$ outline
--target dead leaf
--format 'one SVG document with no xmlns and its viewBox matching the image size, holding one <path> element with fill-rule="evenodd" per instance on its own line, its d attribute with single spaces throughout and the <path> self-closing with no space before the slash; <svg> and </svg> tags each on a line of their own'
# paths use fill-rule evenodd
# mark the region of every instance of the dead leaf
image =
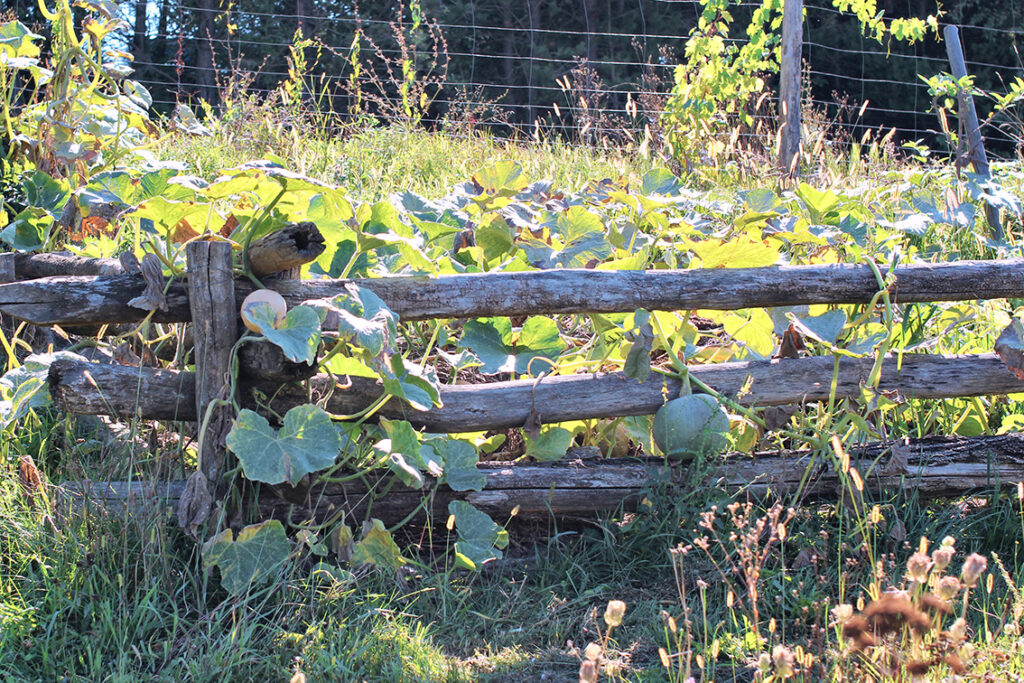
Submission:
<svg viewBox="0 0 1024 683">
<path fill-rule="evenodd" d="M 531 439 L 535 440 L 539 438 L 542 422 L 540 414 L 535 405 L 531 405 L 530 412 L 522 428 L 525 434 Z"/>
<path fill-rule="evenodd" d="M 769 406 L 764 409 L 763 418 L 765 424 L 765 428 L 770 431 L 779 429 L 787 426 L 793 416 L 798 411 L 799 407 L 792 405 L 784 405 L 782 406 Z"/>
<path fill-rule="evenodd" d="M 225 221 L 219 232 L 220 235 L 224 237 L 229 237 L 239 225 L 239 220 L 231 213 Z"/>
<path fill-rule="evenodd" d="M 125 251 L 119 255 L 118 259 L 124 273 L 129 274 L 141 274 L 141 267 L 139 262 L 133 252 L 129 251 Z"/>
<path fill-rule="evenodd" d="M 821 558 L 821 555 L 814 548 L 806 547 L 801 549 L 794 561 L 791 568 L 795 570 L 815 566 Z"/>
<path fill-rule="evenodd" d="M 901 441 L 893 443 L 890 449 L 891 453 L 891 457 L 882 470 L 882 475 L 908 475 L 909 459 L 910 452 L 908 443 L 905 439 Z"/>
<path fill-rule="evenodd" d="M 887 534 L 890 540 L 892 540 L 895 544 L 900 545 L 907 540 L 907 533 L 905 525 L 901 518 L 899 516 L 895 516 Z"/>
<path fill-rule="evenodd" d="M 212 498 L 206 476 L 201 471 L 196 471 L 188 479 L 183 492 L 179 500 L 177 511 L 177 519 L 181 527 L 194 537 L 198 526 L 204 523 L 208 517 L 212 503 Z"/>
<path fill-rule="evenodd" d="M 130 300 L 127 305 L 149 311 L 158 310 L 167 311 L 168 308 L 164 294 L 165 282 L 162 270 L 162 262 L 155 254 L 149 253 L 144 256 L 141 265 L 141 274 L 145 281 L 146 288 L 143 294 Z"/>
<path fill-rule="evenodd" d="M 452 250 L 456 253 L 463 249 L 475 246 L 475 235 L 471 227 L 460 232 L 455 236 Z"/>
<path fill-rule="evenodd" d="M 777 358 L 800 358 L 800 352 L 806 350 L 801 336 L 794 325 L 790 323 L 789 327 L 784 331 Z"/>
<path fill-rule="evenodd" d="M 37 467 L 32 457 L 28 454 L 19 456 L 19 482 L 26 496 L 29 507 L 34 506 L 37 496 L 42 493 L 45 487 L 45 477 Z"/>
<path fill-rule="evenodd" d="M 1002 332 L 996 340 L 994 349 L 1007 367 L 1015 376 L 1019 380 L 1024 381 L 1024 325 L 1016 317 Z"/>
<path fill-rule="evenodd" d="M 78 239 L 89 237 L 94 237 L 102 234 L 104 229 L 108 226 L 110 222 L 101 216 L 92 215 L 85 218 L 81 221 L 79 234 L 72 237 Z"/>
<path fill-rule="evenodd" d="M 123 342 L 112 350 L 112 357 L 115 362 L 124 365 L 139 367 L 141 363 L 141 357 L 135 353 L 128 342 Z"/>
<path fill-rule="evenodd" d="M 169 236 L 169 241 L 173 243 L 184 243 L 200 235 L 191 225 L 188 220 L 183 218 L 171 229 Z"/>
</svg>

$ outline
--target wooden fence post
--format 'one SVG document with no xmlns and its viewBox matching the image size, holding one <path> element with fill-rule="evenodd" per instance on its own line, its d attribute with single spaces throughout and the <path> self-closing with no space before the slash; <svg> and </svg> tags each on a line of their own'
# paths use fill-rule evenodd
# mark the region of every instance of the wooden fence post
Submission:
<svg viewBox="0 0 1024 683">
<path fill-rule="evenodd" d="M 961 124 L 961 129 L 965 130 L 969 144 L 968 155 L 976 172 L 987 180 L 990 176 L 990 169 L 973 97 L 969 92 L 958 90 L 958 113 Z M 967 76 L 966 65 L 957 25 L 946 25 L 943 31 L 952 75 L 958 80 Z M 998 239 L 1003 240 L 1003 231 L 998 208 L 986 203 L 986 218 Z"/>
<path fill-rule="evenodd" d="M 801 118 L 801 93 L 803 10 L 803 0 L 785 0 L 784 4 L 779 96 L 779 165 L 786 174 L 798 175 L 799 155 L 802 123 Z"/>
<path fill-rule="evenodd" d="M 235 301 L 232 245 L 226 242 L 194 241 L 186 246 L 189 301 L 193 323 L 196 377 L 196 406 L 199 419 L 201 451 L 199 455 L 199 469 L 206 477 L 215 498 L 223 492 L 222 478 L 226 468 L 226 449 L 224 442 L 232 417 L 229 407 L 218 406 L 207 419 L 207 410 L 211 402 L 219 398 L 230 381 L 231 363 L 231 351 L 238 337 L 238 311 Z"/>
</svg>

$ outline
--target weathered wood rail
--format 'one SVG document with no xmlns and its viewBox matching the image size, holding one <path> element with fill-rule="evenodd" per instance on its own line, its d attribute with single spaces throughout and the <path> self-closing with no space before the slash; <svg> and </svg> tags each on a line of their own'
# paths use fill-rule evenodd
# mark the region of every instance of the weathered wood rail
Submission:
<svg viewBox="0 0 1024 683">
<path fill-rule="evenodd" d="M 422 491 L 394 483 L 385 497 L 373 499 L 372 514 L 390 525 L 421 509 L 416 518 L 444 522 L 450 500 L 465 500 L 499 520 L 506 519 L 515 507 L 521 519 L 536 519 L 551 516 L 591 516 L 599 511 L 637 510 L 644 495 L 657 482 L 686 489 L 715 485 L 737 493 L 746 492 L 753 496 L 802 494 L 807 500 L 832 500 L 842 494 L 842 481 L 829 462 L 806 451 L 775 451 L 752 455 L 732 454 L 710 471 L 692 472 L 685 466 L 667 467 L 658 459 L 598 459 L 526 464 L 482 463 L 478 467 L 488 478 L 482 491 L 455 492 L 441 486 L 426 500 Z M 857 468 L 869 493 L 890 493 L 912 485 L 921 499 L 955 496 L 982 490 L 1009 490 L 1024 479 L 1024 434 L 968 438 L 936 437 L 850 447 L 851 465 Z M 357 519 L 365 515 L 376 481 L 370 479 L 313 487 L 300 503 L 264 490 L 258 501 L 263 517 L 325 520 L 343 511 Z M 69 501 L 84 500 L 114 510 L 137 510 L 153 505 L 173 507 L 184 491 L 184 481 L 168 482 L 97 482 L 65 484 L 62 496 Z"/>
<path fill-rule="evenodd" d="M 629 312 L 641 307 L 650 310 L 721 310 L 814 304 L 853 304 L 870 302 L 880 288 L 873 272 L 867 265 L 842 264 L 759 268 L 644 271 L 606 271 L 577 269 L 452 275 L 435 277 L 415 276 L 345 280 L 312 280 L 268 279 L 266 284 L 282 294 L 290 306 L 341 295 L 349 282 L 371 289 L 403 320 L 544 314 Z M 140 277 L 122 274 L 43 277 L 0 285 L 0 312 L 40 325 L 81 325 L 141 321 L 147 313 L 127 304 L 145 289 Z M 910 265 L 893 270 L 892 300 L 903 303 L 1024 297 L 1024 259 Z M 191 318 L 186 285 L 172 282 L 166 295 L 168 310 L 155 312 L 156 322 L 188 322 Z M 234 285 L 239 301 L 255 287 L 250 281 L 241 278 Z"/>
<path fill-rule="evenodd" d="M 546 377 L 542 381 L 522 380 L 441 387 L 442 406 L 419 412 L 394 399 L 378 415 L 406 420 L 429 431 L 458 433 L 522 426 L 535 405 L 544 423 L 583 419 L 652 414 L 665 402 L 665 396 L 678 395 L 682 384 L 677 379 L 653 373 L 643 383 L 617 372 Z M 166 420 L 196 421 L 194 373 L 65 360 L 52 364 L 49 377 L 51 394 L 57 407 L 68 413 L 111 414 Z M 895 397 L 933 399 L 1024 392 L 1024 381 L 1018 380 L 995 354 L 963 355 L 905 354 L 901 360 L 892 356 L 884 362 L 879 389 Z M 783 405 L 828 400 L 831 390 L 835 362 L 828 356 L 692 366 L 691 374 L 726 396 L 738 396 L 740 403 L 751 406 Z M 348 387 L 336 387 L 331 377 L 321 374 L 309 379 L 312 394 L 321 396 L 332 393 L 326 408 L 335 414 L 352 414 L 369 407 L 383 392 L 377 381 L 356 376 L 344 380 Z M 306 386 L 282 387 L 273 383 L 243 384 L 241 395 L 249 407 L 258 407 L 253 392 L 273 397 L 266 408 L 280 414 L 309 400 Z M 871 359 L 839 359 L 835 397 L 857 398 L 871 368 Z"/>
</svg>

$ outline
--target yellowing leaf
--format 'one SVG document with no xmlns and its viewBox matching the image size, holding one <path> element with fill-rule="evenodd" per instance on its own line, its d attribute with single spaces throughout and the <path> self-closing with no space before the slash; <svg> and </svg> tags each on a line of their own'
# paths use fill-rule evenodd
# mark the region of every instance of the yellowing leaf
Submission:
<svg viewBox="0 0 1024 683">
<path fill-rule="evenodd" d="M 702 267 L 707 268 L 727 267 L 732 268 L 757 267 L 773 265 L 778 261 L 779 253 L 776 248 L 761 241 L 757 241 L 745 236 L 724 242 L 710 240 L 694 243 L 691 248 L 701 260 Z"/>
</svg>

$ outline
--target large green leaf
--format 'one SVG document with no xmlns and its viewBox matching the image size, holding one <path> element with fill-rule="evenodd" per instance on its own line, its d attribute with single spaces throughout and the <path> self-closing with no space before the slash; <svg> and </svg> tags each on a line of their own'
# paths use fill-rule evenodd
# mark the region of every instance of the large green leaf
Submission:
<svg viewBox="0 0 1024 683">
<path fill-rule="evenodd" d="M 63 180 L 57 180 L 42 172 L 37 170 L 29 177 L 24 180 L 23 185 L 26 195 L 26 199 L 29 206 L 45 210 L 51 217 L 56 219 L 60 217 L 67 202 L 72 194 L 67 182 Z"/>
<path fill-rule="evenodd" d="M 35 58 L 40 56 L 40 49 L 33 41 L 42 40 L 42 36 L 33 32 L 20 22 L 16 21 L 0 22 L 0 53 L 10 58 Z"/>
<path fill-rule="evenodd" d="M 847 315 L 844 311 L 836 309 L 817 316 L 798 316 L 792 313 L 787 313 L 787 316 L 801 334 L 831 347 L 835 345 L 847 322 Z"/>
<path fill-rule="evenodd" d="M 641 185 L 641 192 L 648 195 L 652 194 L 669 195 L 676 194 L 682 186 L 679 180 L 671 171 L 663 167 L 659 167 L 649 171 L 644 175 Z"/>
<path fill-rule="evenodd" d="M 280 348 L 288 359 L 294 362 L 304 362 L 310 365 L 314 363 L 321 339 L 320 317 L 316 310 L 309 306 L 301 305 L 288 310 L 284 320 L 275 327 L 276 313 L 268 303 L 260 302 L 248 308 L 248 318 L 269 341 Z"/>
<path fill-rule="evenodd" d="M 485 474 L 477 469 L 478 453 L 473 445 L 464 441 L 445 437 L 431 439 L 422 444 L 421 453 L 424 457 L 424 461 L 437 459 L 442 463 L 443 471 L 443 477 L 442 481 L 455 491 L 482 490 L 486 483 L 487 479 Z M 434 457 L 428 458 L 424 453 L 429 450 Z"/>
<path fill-rule="evenodd" d="M 465 501 L 455 500 L 449 503 L 448 512 L 454 517 L 456 529 L 460 540 L 455 543 L 456 563 L 463 567 L 472 570 L 479 569 L 485 563 L 502 557 L 501 549 L 508 546 L 508 532 L 498 525 L 486 514 Z"/>
<path fill-rule="evenodd" d="M 281 430 L 275 433 L 266 419 L 250 409 L 242 409 L 227 439 L 227 446 L 238 458 L 248 479 L 278 485 L 287 481 L 296 484 L 306 474 L 325 469 L 333 465 L 342 446 L 341 438 L 329 415 L 317 406 L 309 404 L 292 408 L 285 416 Z"/>
<path fill-rule="evenodd" d="M 529 373 L 536 375 L 551 369 L 555 361 L 566 347 L 565 342 L 561 339 L 557 325 L 550 317 L 534 316 L 525 322 L 515 342 L 511 344 L 513 335 L 510 321 L 506 318 L 484 318 L 471 321 L 464 326 L 462 336 L 457 346 L 471 350 L 482 362 L 481 372 L 488 374 L 503 372 Z M 534 361 L 531 365 L 533 358 L 548 359 Z"/>
<path fill-rule="evenodd" d="M 829 216 L 839 205 L 841 199 L 835 194 L 828 190 L 820 191 L 805 183 L 800 183 L 795 194 L 801 199 L 808 210 L 810 218 L 813 223 L 827 223 Z"/>
<path fill-rule="evenodd" d="M 541 461 L 556 461 L 561 459 L 566 453 L 573 441 L 573 434 L 569 430 L 559 427 L 551 427 L 541 431 L 536 440 L 526 436 L 526 446 L 525 455 Z"/>
<path fill-rule="evenodd" d="M 397 336 L 397 325 L 398 318 L 377 295 L 370 290 L 350 283 L 346 287 L 347 293 L 334 298 L 331 303 L 340 311 L 338 332 L 342 339 L 368 351 L 373 356 L 390 353 L 391 343 Z"/>
<path fill-rule="evenodd" d="M 0 233 L 0 239 L 14 249 L 20 251 L 34 251 L 42 247 L 46 241 L 50 228 L 55 220 L 43 208 L 29 207 L 17 214 L 7 226 Z"/>
<path fill-rule="evenodd" d="M 202 548 L 203 559 L 208 566 L 219 566 L 221 573 L 221 584 L 234 596 L 244 592 L 252 585 L 263 581 L 272 576 L 280 576 L 280 570 L 291 554 L 291 546 L 281 522 L 277 520 L 271 520 L 243 528 L 235 539 L 231 528 L 226 529 L 207 541 Z"/>
<path fill-rule="evenodd" d="M 590 265 L 592 261 L 602 262 L 612 254 L 612 248 L 605 236 L 605 227 L 603 222 L 598 216 L 581 206 L 572 206 L 566 211 L 559 214 L 555 222 L 555 228 L 565 243 L 553 258 L 555 264 L 565 267 Z"/>
<path fill-rule="evenodd" d="M 523 169 L 518 163 L 510 160 L 502 160 L 480 170 L 472 176 L 472 181 L 480 194 L 492 196 L 509 197 L 513 196 L 526 187 L 528 183 L 522 174 Z"/>
<path fill-rule="evenodd" d="M 364 524 L 362 538 L 354 544 L 351 561 L 353 566 L 369 564 L 397 569 L 406 563 L 400 551 L 391 534 L 379 519 L 373 519 Z"/>
<path fill-rule="evenodd" d="M 383 367 L 382 381 L 384 388 L 387 393 L 407 401 L 415 410 L 427 410 L 435 405 L 442 406 L 438 382 L 430 368 L 421 368 L 416 364 L 405 361 L 400 354 L 396 353 L 391 356 L 390 362 Z"/>
<path fill-rule="evenodd" d="M 514 347 L 515 363 L 515 371 L 520 374 L 529 372 L 535 376 L 553 367 L 555 361 L 566 346 L 559 333 L 557 324 L 552 318 L 541 316 L 534 316 L 525 321 Z M 540 360 L 530 363 L 535 358 L 551 360 L 551 364 Z"/>
<path fill-rule="evenodd" d="M 482 363 L 480 370 L 485 374 L 495 374 L 501 372 L 511 372 L 515 367 L 515 357 L 511 354 L 512 327 L 508 318 L 484 318 L 467 322 L 464 326 L 462 338 L 458 341 L 458 346 L 470 350 Z"/>
<path fill-rule="evenodd" d="M 421 456 L 421 446 L 418 434 L 409 422 L 404 420 L 389 420 L 383 417 L 379 422 L 389 438 L 379 441 L 373 448 L 385 456 L 385 463 L 406 485 L 415 488 L 421 488 L 424 483 L 422 470 L 427 469 L 427 464 Z M 438 477 L 440 473 L 436 467 L 431 474 Z"/>
</svg>

